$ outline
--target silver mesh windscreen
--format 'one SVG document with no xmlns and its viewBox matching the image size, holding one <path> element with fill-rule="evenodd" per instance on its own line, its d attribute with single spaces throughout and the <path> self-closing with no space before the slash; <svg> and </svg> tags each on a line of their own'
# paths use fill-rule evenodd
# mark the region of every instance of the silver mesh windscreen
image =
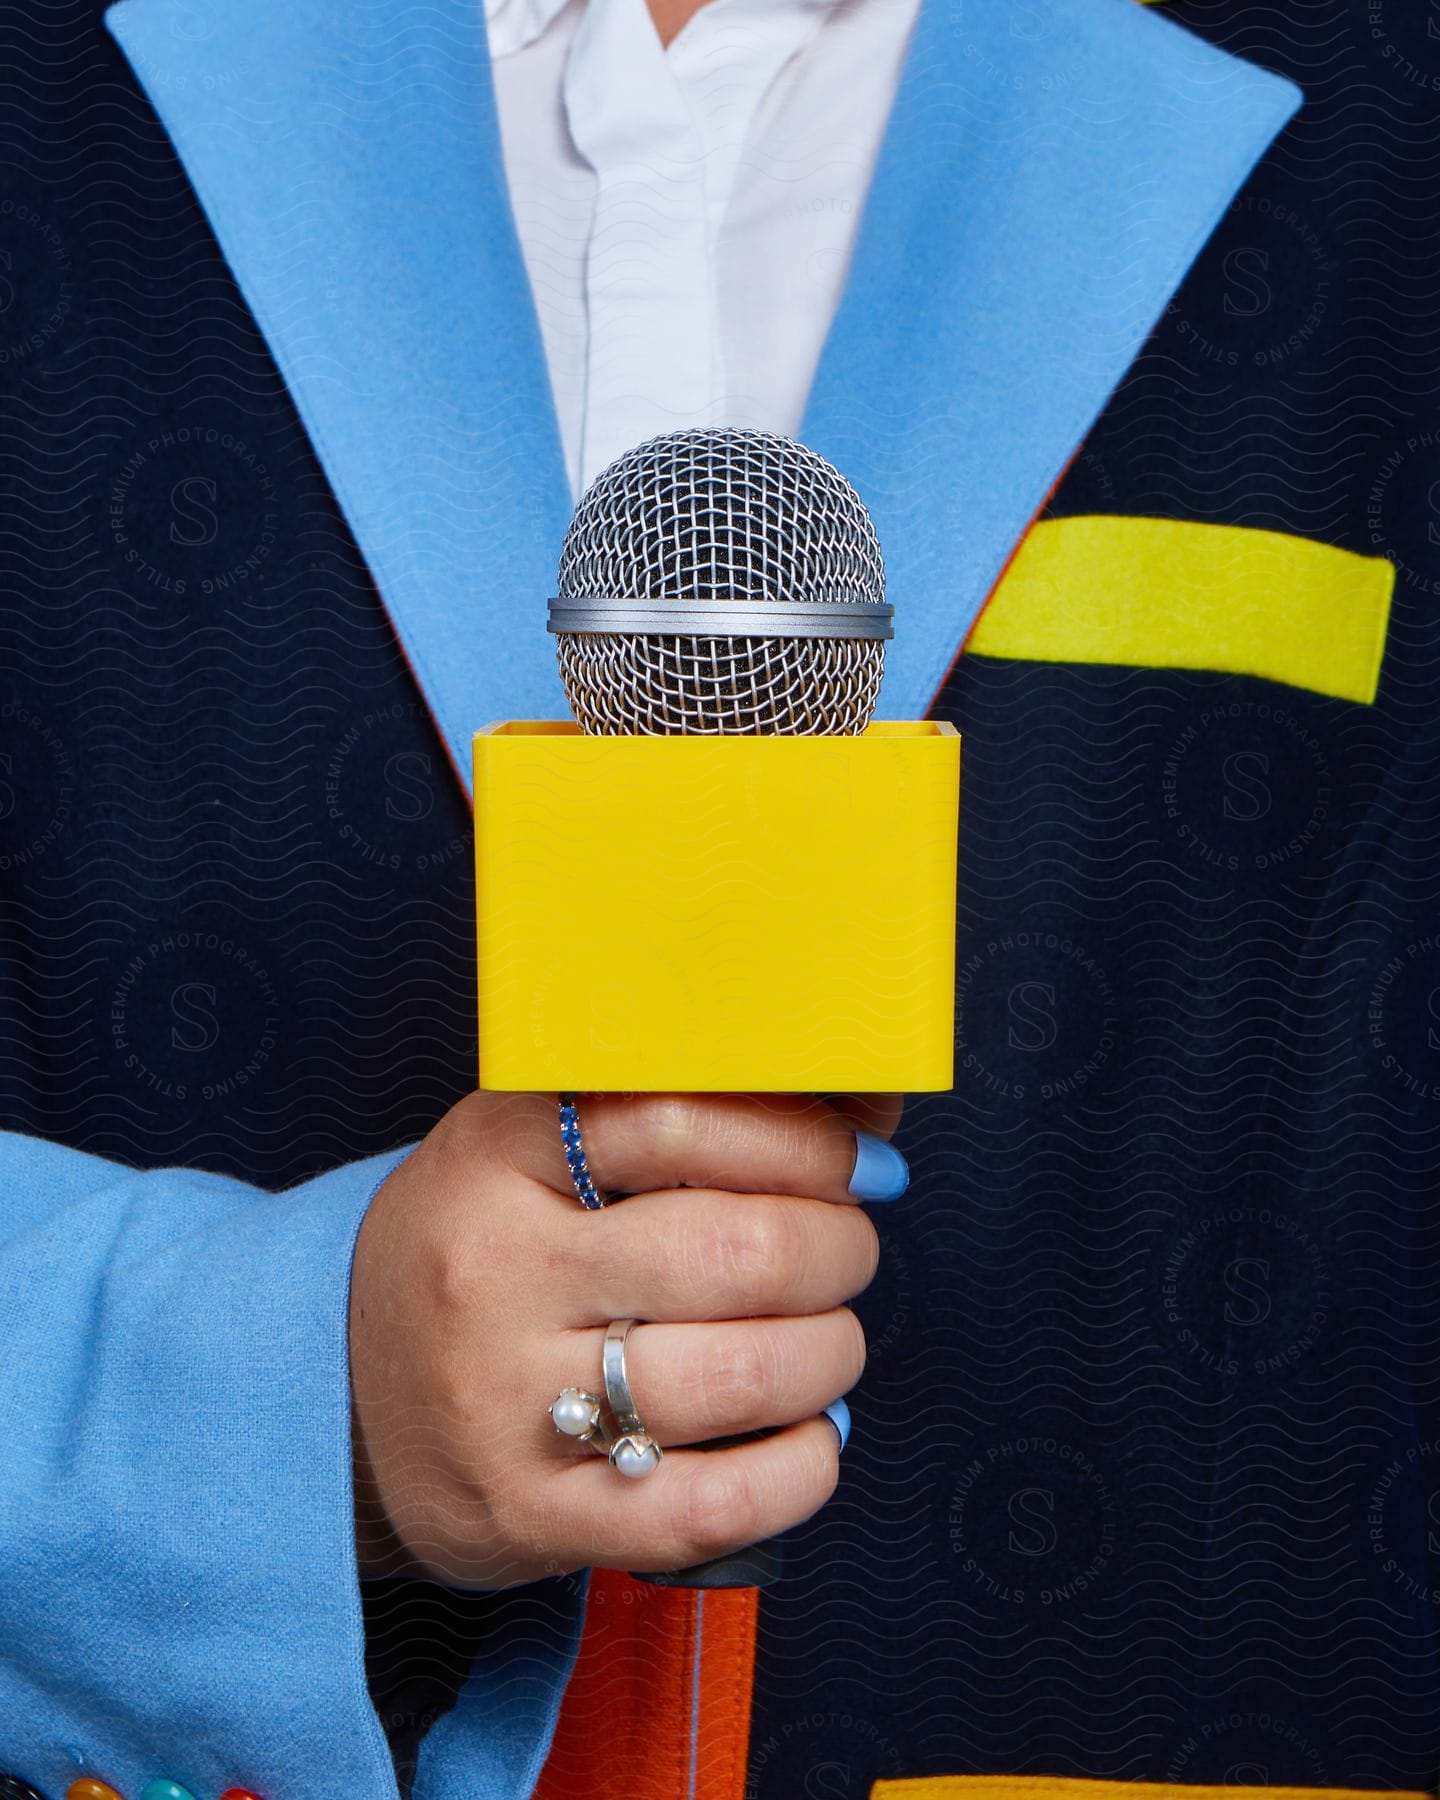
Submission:
<svg viewBox="0 0 1440 1800">
<path fill-rule="evenodd" d="M 567 698 L 582 729 L 593 734 L 857 734 L 871 718 L 881 681 L 890 609 L 884 605 L 884 566 L 873 524 L 857 493 L 823 457 L 794 441 L 766 432 L 696 428 L 641 443 L 605 469 L 584 493 L 563 545 L 552 621 Z M 684 633 L 666 633 L 659 624 L 670 605 L 685 617 Z M 767 605 L 775 607 L 774 635 L 752 634 Z M 696 616 L 715 614 L 715 634 L 704 633 Z M 630 629 L 604 629 L 613 615 Z"/>
</svg>

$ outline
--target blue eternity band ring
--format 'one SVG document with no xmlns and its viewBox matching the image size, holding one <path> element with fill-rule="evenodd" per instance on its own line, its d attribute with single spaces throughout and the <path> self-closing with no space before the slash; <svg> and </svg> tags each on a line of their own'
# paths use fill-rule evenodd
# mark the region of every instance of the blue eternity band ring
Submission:
<svg viewBox="0 0 1440 1800">
<path fill-rule="evenodd" d="M 592 1210 L 603 1207 L 607 1201 L 597 1188 L 589 1167 L 584 1147 L 575 1093 L 561 1093 L 558 1097 L 560 1130 L 563 1150 L 574 1188 L 583 1206 Z"/>
</svg>

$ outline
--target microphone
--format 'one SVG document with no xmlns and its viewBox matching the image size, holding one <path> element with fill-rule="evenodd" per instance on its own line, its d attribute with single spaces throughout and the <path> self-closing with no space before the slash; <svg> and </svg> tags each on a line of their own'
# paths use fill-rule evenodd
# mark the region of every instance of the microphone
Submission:
<svg viewBox="0 0 1440 1800">
<path fill-rule="evenodd" d="M 893 617 L 876 530 L 856 490 L 816 451 L 773 433 L 725 428 L 678 430 L 638 445 L 606 468 L 585 491 L 564 541 L 548 622 L 575 722 L 507 720 L 474 735 L 479 1087 L 490 1091 L 840 1093 L 945 1091 L 954 1079 L 955 873 L 961 743 L 947 723 L 874 720 Z M 769 1585 L 780 1569 L 776 1542 L 643 1581 L 700 1588 Z"/>
<path fill-rule="evenodd" d="M 893 609 L 884 602 L 884 560 L 871 519 L 856 491 L 825 458 L 797 442 L 765 432 L 722 428 L 682 430 L 644 442 L 607 467 L 586 490 L 564 541 L 550 618 L 567 698 L 584 732 L 600 735 L 856 735 L 870 723 L 879 692 Z"/>
<path fill-rule="evenodd" d="M 557 587 L 549 616 L 568 702 L 583 731 L 595 735 L 858 735 L 870 723 L 880 688 L 893 609 L 885 603 L 883 557 L 871 519 L 856 491 L 825 458 L 797 442 L 765 432 L 722 428 L 681 430 L 642 443 L 608 466 L 584 493 L 562 546 Z M 703 1589 L 771 1585 L 782 1571 L 782 1540 L 773 1539 L 680 1571 L 636 1576 L 653 1584 Z M 747 1441 L 733 1436 L 708 1448 Z"/>
</svg>

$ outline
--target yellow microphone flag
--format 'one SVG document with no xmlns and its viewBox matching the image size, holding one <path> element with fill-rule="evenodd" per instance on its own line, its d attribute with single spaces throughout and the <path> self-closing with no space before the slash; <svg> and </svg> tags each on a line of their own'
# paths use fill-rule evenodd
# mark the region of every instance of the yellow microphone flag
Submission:
<svg viewBox="0 0 1440 1800">
<path fill-rule="evenodd" d="M 921 1092 L 950 1088 L 953 1075 L 956 858 L 961 744 L 953 726 L 930 721 L 873 723 L 861 736 L 586 736 L 571 722 L 512 722 L 493 725 L 474 736 L 480 1087 L 492 1090 L 675 1092 Z"/>
</svg>

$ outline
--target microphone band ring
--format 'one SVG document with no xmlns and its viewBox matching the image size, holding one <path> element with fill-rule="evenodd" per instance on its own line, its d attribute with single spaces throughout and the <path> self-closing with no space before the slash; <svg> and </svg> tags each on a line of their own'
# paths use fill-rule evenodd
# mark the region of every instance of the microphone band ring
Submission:
<svg viewBox="0 0 1440 1800">
<path fill-rule="evenodd" d="M 556 635 L 624 634 L 628 635 L 786 639 L 851 639 L 884 641 L 893 638 L 893 606 L 883 601 L 755 601 L 751 600 L 661 601 L 615 597 L 585 598 L 554 597 L 548 603 L 547 630 Z"/>
</svg>

